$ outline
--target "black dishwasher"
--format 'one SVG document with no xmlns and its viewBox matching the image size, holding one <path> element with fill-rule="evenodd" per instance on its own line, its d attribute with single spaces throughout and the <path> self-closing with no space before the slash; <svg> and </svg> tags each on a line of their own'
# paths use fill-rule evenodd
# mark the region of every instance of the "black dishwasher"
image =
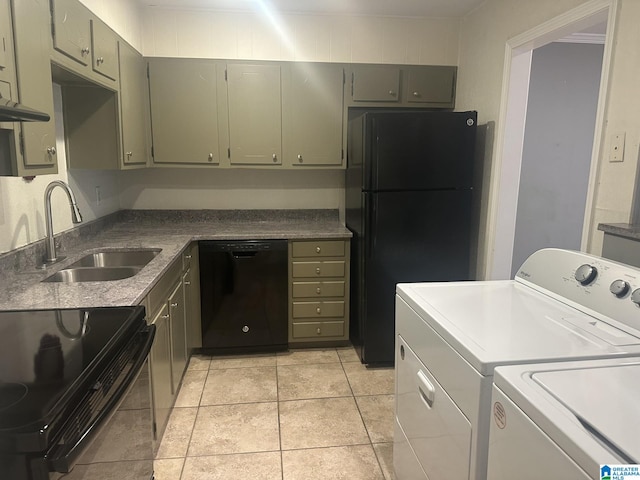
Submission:
<svg viewBox="0 0 640 480">
<path fill-rule="evenodd" d="M 288 249 L 286 240 L 249 240 L 245 241 L 199 241 L 200 255 L 202 334 L 202 350 L 209 353 L 233 353 L 282 350 L 287 348 L 288 332 L 288 311 L 287 270 Z"/>
</svg>

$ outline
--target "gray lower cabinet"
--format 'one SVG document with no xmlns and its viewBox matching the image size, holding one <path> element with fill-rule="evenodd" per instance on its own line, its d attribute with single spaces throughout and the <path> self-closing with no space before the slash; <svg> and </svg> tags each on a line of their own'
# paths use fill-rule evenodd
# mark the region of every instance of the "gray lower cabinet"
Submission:
<svg viewBox="0 0 640 480">
<path fill-rule="evenodd" d="M 282 161 L 281 67 L 277 63 L 268 64 L 227 64 L 226 69 L 228 120 L 228 130 L 229 160 L 231 166 L 281 165 Z"/>
<path fill-rule="evenodd" d="M 153 142 L 153 165 L 158 166 L 170 166 L 194 164 L 203 165 L 216 165 L 220 163 L 218 152 L 218 137 L 216 63 L 210 60 L 166 58 L 151 58 L 148 62 L 152 134 Z"/>
<path fill-rule="evenodd" d="M 640 268 L 640 239 L 623 237 L 605 232 L 603 242 L 602 257 Z"/>
<path fill-rule="evenodd" d="M 202 347 L 201 307 L 200 306 L 200 284 L 199 261 L 199 251 L 197 242 L 193 242 L 183 255 L 183 271 L 184 269 L 183 281 L 185 297 L 187 347 L 188 353 L 193 349 Z"/>
<path fill-rule="evenodd" d="M 185 300 L 184 289 L 182 276 L 181 274 L 179 280 L 171 294 L 168 300 L 171 329 L 171 352 L 172 370 L 173 388 L 175 394 L 178 391 L 187 362 L 186 331 Z"/>
<path fill-rule="evenodd" d="M 282 97 L 283 111 L 283 149 L 285 166 L 300 167 L 313 167 L 324 166 L 339 167 L 343 165 L 343 113 L 344 67 L 339 64 L 293 62 L 289 64 L 283 79 Z"/>
<path fill-rule="evenodd" d="M 156 325 L 156 331 L 153 345 L 149 357 L 150 381 L 152 397 L 154 424 L 154 439 L 156 447 L 158 447 L 168 420 L 174 401 L 172 378 L 171 347 L 170 326 L 169 320 L 168 305 L 165 304 L 156 314 L 150 323 Z"/>
<path fill-rule="evenodd" d="M 289 248 L 289 345 L 342 344 L 347 343 L 349 336 L 349 268 L 350 244 L 348 239 L 320 239 L 316 240 L 290 241 Z"/>
</svg>

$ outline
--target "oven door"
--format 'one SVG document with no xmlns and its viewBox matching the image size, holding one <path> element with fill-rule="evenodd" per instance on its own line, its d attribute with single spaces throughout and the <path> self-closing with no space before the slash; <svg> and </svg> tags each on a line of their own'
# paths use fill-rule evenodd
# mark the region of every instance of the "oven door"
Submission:
<svg viewBox="0 0 640 480">
<path fill-rule="evenodd" d="M 138 351 L 135 357 L 128 359 L 131 367 L 125 369 L 124 379 L 106 402 L 100 413 L 76 443 L 72 447 L 60 448 L 60 443 L 47 454 L 46 464 L 49 471 L 47 477 L 36 476 L 35 478 L 74 480 L 94 480 L 100 478 L 126 480 L 149 480 L 153 478 L 153 442 L 151 400 L 149 377 L 148 355 L 155 333 L 155 326 L 151 325 L 146 328 L 138 342 Z M 69 425 L 70 435 L 77 435 L 70 420 Z"/>
</svg>

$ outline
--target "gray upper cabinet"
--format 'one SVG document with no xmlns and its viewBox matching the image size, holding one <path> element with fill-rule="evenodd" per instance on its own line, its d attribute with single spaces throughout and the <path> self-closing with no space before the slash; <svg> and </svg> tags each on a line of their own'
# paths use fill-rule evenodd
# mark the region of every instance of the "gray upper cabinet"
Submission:
<svg viewBox="0 0 640 480">
<path fill-rule="evenodd" d="M 200 164 L 217 165 L 220 160 L 218 153 L 218 137 L 216 67 L 215 61 L 205 60 L 165 58 L 151 58 L 149 62 L 149 82 L 154 165 L 177 165 Z"/>
<path fill-rule="evenodd" d="M 400 99 L 400 68 L 396 66 L 380 65 L 353 65 L 352 70 L 352 100 L 355 102 L 398 102 Z"/>
<path fill-rule="evenodd" d="M 32 108 L 48 113 L 52 119 L 48 122 L 30 122 L 21 124 L 21 151 L 17 153 L 17 175 L 36 175 L 50 173 L 57 173 L 57 163 L 55 129 L 53 118 L 53 100 L 49 57 L 51 48 L 50 21 L 48 0 L 12 0 L 14 28 L 16 70 L 18 83 L 18 93 L 20 101 Z"/>
<path fill-rule="evenodd" d="M 344 69 L 341 64 L 296 63 L 289 64 L 283 83 L 283 132 L 285 165 L 298 167 L 341 166 L 343 162 L 343 113 Z"/>
<path fill-rule="evenodd" d="M 91 46 L 90 13 L 78 0 L 52 0 L 51 6 L 52 14 L 53 37 L 54 48 L 60 52 L 68 56 L 83 65 L 90 65 L 91 59 Z"/>
<path fill-rule="evenodd" d="M 254 165 L 278 165 L 282 163 L 281 69 L 280 64 L 227 64 L 228 133 L 230 166 Z"/>
<path fill-rule="evenodd" d="M 119 71 L 118 58 L 118 40 L 114 32 L 103 23 L 96 20 L 91 20 L 92 48 L 92 66 L 94 71 L 112 80 L 117 80 Z"/>
<path fill-rule="evenodd" d="M 442 66 L 424 66 L 420 67 L 407 67 L 407 78 L 406 101 L 410 103 L 428 104 L 431 106 L 443 105 L 448 106 L 453 106 L 455 91 L 455 80 L 456 70 L 454 67 Z"/>
<path fill-rule="evenodd" d="M 119 44 L 120 74 L 120 93 L 119 100 L 120 104 L 122 149 L 121 163 L 124 168 L 146 166 L 150 157 L 149 145 L 148 94 L 148 87 L 146 75 L 146 63 L 142 55 L 122 40 Z"/>
<path fill-rule="evenodd" d="M 51 19 L 54 49 L 50 59 L 57 65 L 74 74 L 112 89 L 117 88 L 117 83 L 119 79 L 118 46 L 119 37 L 103 22 L 78 0 L 51 0 Z M 54 69 L 54 78 L 66 81 L 66 76 L 64 72 Z"/>
<path fill-rule="evenodd" d="M 354 64 L 349 67 L 350 76 L 350 94 L 347 99 L 347 106 L 362 107 L 397 106 L 403 107 L 448 108 L 454 108 L 456 78 L 457 68 L 453 66 L 387 65 L 376 65 Z"/>
</svg>

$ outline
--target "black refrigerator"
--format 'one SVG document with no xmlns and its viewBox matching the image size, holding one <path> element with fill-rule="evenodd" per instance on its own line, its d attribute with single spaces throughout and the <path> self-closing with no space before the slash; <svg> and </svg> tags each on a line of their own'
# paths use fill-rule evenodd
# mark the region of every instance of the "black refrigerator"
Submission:
<svg viewBox="0 0 640 480">
<path fill-rule="evenodd" d="M 345 187 L 346 224 L 353 234 L 351 247 L 350 337 L 362 362 L 373 366 L 393 364 L 395 333 L 395 285 L 404 282 L 453 281 L 470 280 L 470 268 L 472 228 L 473 174 L 477 112 L 367 112 L 349 121 L 348 151 Z"/>
</svg>

